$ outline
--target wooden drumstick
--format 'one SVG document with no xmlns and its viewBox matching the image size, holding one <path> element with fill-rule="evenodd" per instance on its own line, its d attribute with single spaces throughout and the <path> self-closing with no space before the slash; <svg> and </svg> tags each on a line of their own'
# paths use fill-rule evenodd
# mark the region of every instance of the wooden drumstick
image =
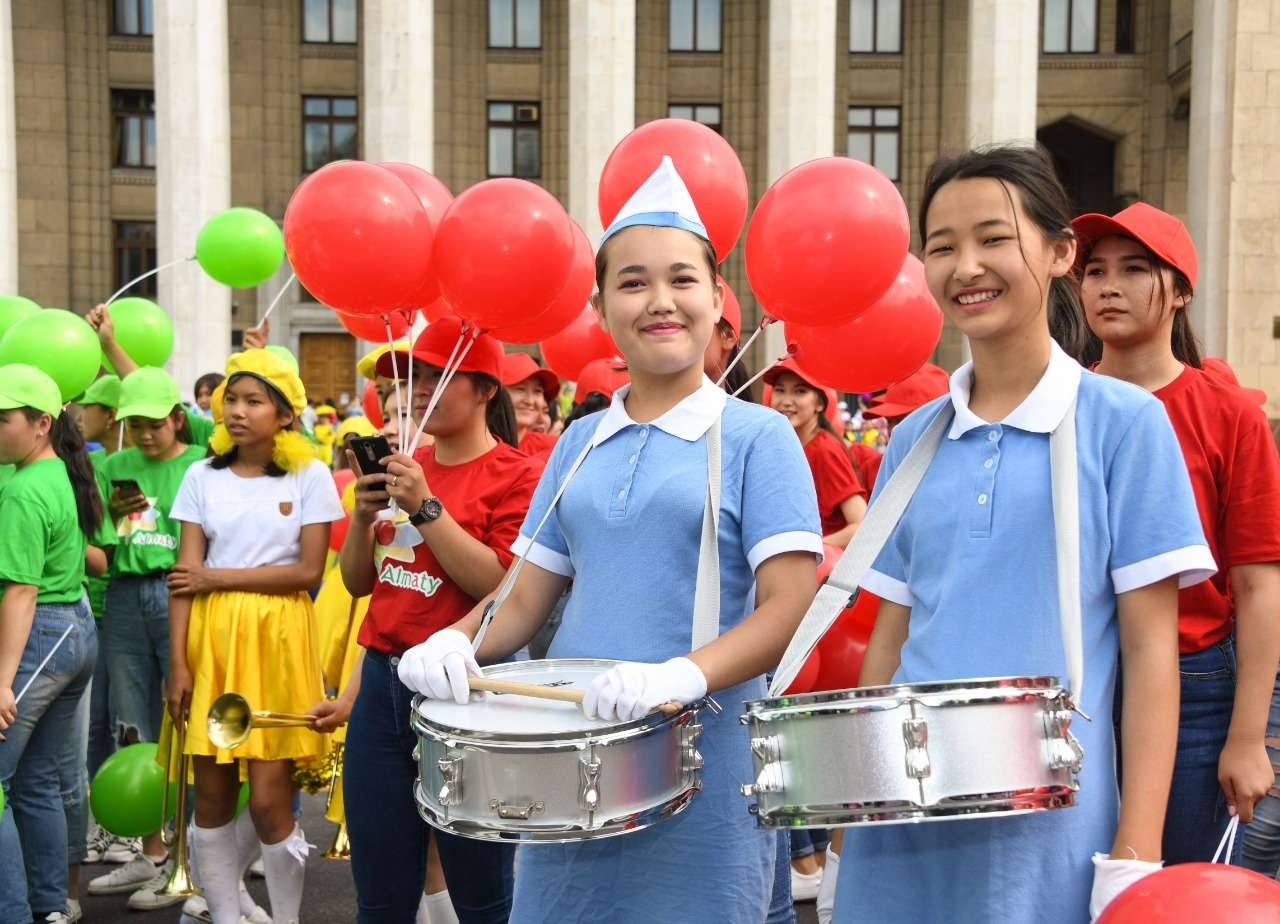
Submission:
<svg viewBox="0 0 1280 924">
<path fill-rule="evenodd" d="M 554 687 L 488 677 L 468 676 L 469 687 L 473 691 L 483 691 L 576 703 L 580 704 L 584 699 L 585 691 L 561 687 Z M 680 705 L 672 702 L 660 706 L 657 710 L 666 715 L 674 715 L 684 708 Z"/>
</svg>

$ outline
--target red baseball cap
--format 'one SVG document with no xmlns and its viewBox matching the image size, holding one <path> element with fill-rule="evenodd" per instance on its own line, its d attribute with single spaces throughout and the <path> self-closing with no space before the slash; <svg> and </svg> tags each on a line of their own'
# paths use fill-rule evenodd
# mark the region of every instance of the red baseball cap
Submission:
<svg viewBox="0 0 1280 924">
<path fill-rule="evenodd" d="M 909 414 L 931 401 L 949 392 L 949 375 L 938 366 L 927 363 L 907 378 L 890 386 L 878 399 L 864 410 L 864 417 L 899 417 Z"/>
<path fill-rule="evenodd" d="M 522 352 L 514 352 L 503 355 L 502 366 L 501 384 L 506 387 L 511 387 L 532 378 L 537 378 L 548 404 L 554 401 L 559 394 L 561 386 L 560 380 L 554 372 L 540 367 L 530 354 Z"/>
<path fill-rule="evenodd" d="M 781 362 L 774 365 L 763 374 L 763 382 L 772 387 L 783 373 L 789 372 L 795 375 L 812 389 L 826 392 L 826 388 L 812 376 L 801 368 L 793 357 L 789 356 Z"/>
<path fill-rule="evenodd" d="M 717 280 L 723 289 L 722 320 L 729 324 L 736 336 L 741 336 L 741 307 L 736 295 L 723 276 L 717 276 Z"/>
<path fill-rule="evenodd" d="M 1260 405 L 1266 405 L 1268 400 L 1267 393 L 1260 389 L 1241 387 L 1238 378 L 1228 363 L 1223 359 L 1216 357 L 1207 357 L 1202 359 L 1202 370 L 1219 381 L 1239 388 L 1247 394 Z"/>
<path fill-rule="evenodd" d="M 413 345 L 411 353 L 414 358 L 441 369 L 445 367 L 463 332 L 463 322 L 457 318 L 446 317 L 430 323 Z M 501 382 L 504 355 L 501 344 L 491 336 L 481 333 L 474 339 L 458 367 L 459 371 L 481 373 Z M 398 370 L 401 379 L 407 377 L 407 354 L 397 349 L 394 353 L 390 351 L 378 358 L 375 369 L 377 375 L 391 379 Z M 466 335 L 469 342 L 474 332 L 468 331 Z"/>
<path fill-rule="evenodd" d="M 579 374 L 574 393 L 574 404 L 582 404 L 591 393 L 599 393 L 611 400 L 617 390 L 630 382 L 629 374 L 621 359 L 597 359 L 585 365 Z"/>
<path fill-rule="evenodd" d="M 1194 289 L 1198 272 L 1198 258 L 1194 243 L 1185 225 L 1176 217 L 1144 202 L 1138 202 L 1111 216 L 1094 213 L 1082 215 L 1071 223 L 1080 242 L 1076 265 L 1083 265 L 1093 244 L 1108 236 L 1122 236 L 1134 239 L 1184 275 Z"/>
</svg>

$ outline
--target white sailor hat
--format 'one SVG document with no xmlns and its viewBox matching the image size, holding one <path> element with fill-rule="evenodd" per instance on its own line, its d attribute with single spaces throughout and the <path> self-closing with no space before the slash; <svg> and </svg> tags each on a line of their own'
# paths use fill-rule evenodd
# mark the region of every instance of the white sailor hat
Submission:
<svg viewBox="0 0 1280 924">
<path fill-rule="evenodd" d="M 687 187 L 677 171 L 670 156 L 664 155 L 659 166 L 626 202 L 604 233 L 600 242 L 601 246 L 613 235 L 628 227 L 641 226 L 681 228 L 709 241 L 709 235 L 698 213 Z"/>
</svg>

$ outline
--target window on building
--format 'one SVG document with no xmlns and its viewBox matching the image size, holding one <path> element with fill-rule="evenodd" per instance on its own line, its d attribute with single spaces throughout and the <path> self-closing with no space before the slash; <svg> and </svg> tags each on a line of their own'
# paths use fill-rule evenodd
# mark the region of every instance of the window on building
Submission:
<svg viewBox="0 0 1280 924">
<path fill-rule="evenodd" d="M 1096 53 L 1098 49 L 1098 0 L 1043 0 L 1043 51 L 1050 54 L 1065 53 Z"/>
<path fill-rule="evenodd" d="M 492 48 L 536 49 L 541 46 L 540 0 L 488 0 L 488 45 Z"/>
<path fill-rule="evenodd" d="M 721 48 L 721 0 L 669 0 L 669 51 L 719 52 Z"/>
<path fill-rule="evenodd" d="M 334 160 L 357 158 L 357 128 L 358 124 L 357 101 L 355 97 L 339 97 L 305 96 L 303 100 L 303 123 L 304 137 L 303 172 L 311 172 Z"/>
<path fill-rule="evenodd" d="M 539 104 L 524 102 L 489 102 L 488 107 L 488 177 L 511 176 L 530 179 L 541 177 Z"/>
<path fill-rule="evenodd" d="M 303 41 L 309 43 L 354 44 L 357 40 L 357 17 L 356 0 L 303 0 Z"/>
<path fill-rule="evenodd" d="M 1116 11 L 1115 36 L 1115 49 L 1117 53 L 1130 54 L 1136 52 L 1134 11 L 1134 0 L 1117 0 Z"/>
<path fill-rule="evenodd" d="M 902 0 L 850 0 L 850 16 L 849 49 L 850 53 L 901 53 Z"/>
<path fill-rule="evenodd" d="M 111 94 L 115 150 L 113 164 L 118 167 L 155 168 L 156 140 L 154 90 L 124 90 L 112 89 Z"/>
<path fill-rule="evenodd" d="M 896 183 L 899 179 L 900 139 L 900 109 L 896 107 L 849 107 L 847 118 L 847 155 L 875 166 Z"/>
<path fill-rule="evenodd" d="M 113 16 L 112 30 L 114 34 L 136 36 L 152 36 L 154 29 L 152 0 L 112 0 Z"/>
<path fill-rule="evenodd" d="M 156 222 L 138 221 L 113 221 L 115 263 L 113 288 L 118 289 L 144 273 L 157 268 L 156 236 Z M 157 280 L 154 275 L 140 282 L 130 290 L 129 294 L 153 298 L 157 295 Z"/>
<path fill-rule="evenodd" d="M 721 108 L 720 104 L 677 104 L 668 106 L 668 117 L 693 120 L 709 127 L 718 133 L 722 133 Z"/>
</svg>

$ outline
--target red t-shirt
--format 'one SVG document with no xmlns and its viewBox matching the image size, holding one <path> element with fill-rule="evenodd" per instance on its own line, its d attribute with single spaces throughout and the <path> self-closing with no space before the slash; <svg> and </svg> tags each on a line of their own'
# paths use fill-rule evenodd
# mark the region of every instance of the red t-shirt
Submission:
<svg viewBox="0 0 1280 924">
<path fill-rule="evenodd" d="M 1179 592 L 1179 637 L 1181 653 L 1202 651 L 1231 633 L 1234 609 L 1229 595 L 1229 568 L 1238 565 L 1280 561 L 1280 462 L 1267 420 L 1261 408 L 1239 388 L 1221 382 L 1201 370 L 1187 367 L 1177 379 L 1154 394 L 1164 403 L 1186 461 L 1204 532 L 1220 571 L 1209 580 Z"/>
<path fill-rule="evenodd" d="M 525 454 L 538 459 L 545 463 L 554 447 L 558 437 L 549 433 L 538 432 L 527 430 L 524 436 L 519 443 L 519 447 Z"/>
<path fill-rule="evenodd" d="M 380 521 L 375 528 L 374 558 L 377 575 L 359 638 L 360 645 L 387 654 L 398 654 L 465 616 L 477 602 L 454 583 L 438 562 L 425 539 L 404 514 L 398 513 L 394 520 Z M 435 446 L 419 449 L 414 456 L 423 469 L 430 489 L 464 530 L 493 550 L 505 569 L 513 558 L 509 548 L 522 525 L 544 464 L 502 441 L 482 457 L 460 465 L 444 465 L 435 460 Z"/>
<path fill-rule="evenodd" d="M 829 535 L 842 529 L 848 525 L 840 507 L 843 502 L 854 496 L 866 497 L 866 491 L 859 481 L 851 463 L 838 438 L 824 429 L 819 429 L 816 434 L 804 447 L 804 453 L 811 469 L 816 490 L 823 534 Z"/>
<path fill-rule="evenodd" d="M 876 476 L 883 460 L 883 451 L 860 442 L 846 443 L 846 451 L 857 475 L 869 498 L 874 489 Z"/>
</svg>

